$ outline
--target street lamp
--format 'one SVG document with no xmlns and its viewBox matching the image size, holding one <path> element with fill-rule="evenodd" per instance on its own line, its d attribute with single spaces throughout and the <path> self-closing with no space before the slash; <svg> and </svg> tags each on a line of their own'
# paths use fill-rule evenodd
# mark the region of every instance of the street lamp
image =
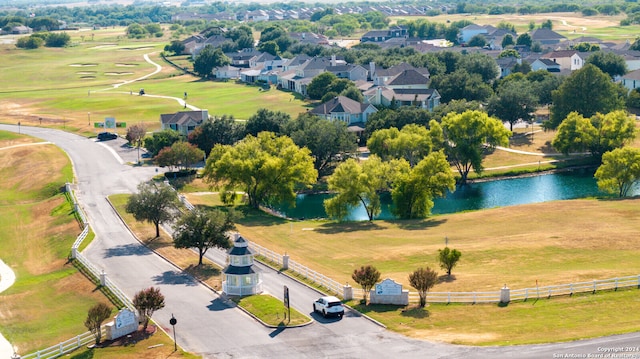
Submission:
<svg viewBox="0 0 640 359">
<path fill-rule="evenodd" d="M 175 326 L 177 323 L 177 322 L 176 318 L 175 318 L 172 313 L 172 316 L 170 320 L 170 324 L 171 324 L 173 328 L 174 342 L 174 351 L 177 351 L 177 346 L 176 337 Z"/>
<path fill-rule="evenodd" d="M 88 114 L 88 124 L 90 127 L 90 112 L 86 113 Z"/>
</svg>

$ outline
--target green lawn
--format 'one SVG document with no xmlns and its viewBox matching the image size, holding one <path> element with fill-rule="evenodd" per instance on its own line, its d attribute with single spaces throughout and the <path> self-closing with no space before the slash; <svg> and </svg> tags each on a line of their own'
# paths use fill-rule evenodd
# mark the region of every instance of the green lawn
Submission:
<svg viewBox="0 0 640 359">
<path fill-rule="evenodd" d="M 287 318 L 288 312 L 283 302 L 272 296 L 267 294 L 262 294 L 233 299 L 237 304 L 255 316 L 268 325 L 275 326 L 294 326 L 309 323 L 311 319 L 291 307 L 291 318 Z"/>
</svg>

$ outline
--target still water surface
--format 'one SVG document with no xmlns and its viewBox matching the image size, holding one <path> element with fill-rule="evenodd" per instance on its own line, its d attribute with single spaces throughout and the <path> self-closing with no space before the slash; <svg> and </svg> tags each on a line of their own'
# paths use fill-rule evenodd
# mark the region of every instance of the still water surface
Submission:
<svg viewBox="0 0 640 359">
<path fill-rule="evenodd" d="M 434 200 L 435 205 L 431 212 L 435 214 L 441 214 L 533 203 L 561 200 L 583 198 L 594 196 L 606 196 L 603 192 L 598 190 L 596 181 L 593 176 L 595 170 L 573 170 L 575 171 L 548 174 L 528 177 L 522 177 L 468 184 L 462 187 L 458 187 L 454 193 L 448 193 L 445 198 L 438 198 Z M 322 202 L 333 194 L 301 194 L 297 196 L 295 209 L 285 205 L 275 206 L 276 210 L 291 218 L 327 218 Z M 382 196 L 382 211 L 377 219 L 393 219 L 391 212 L 391 198 L 388 194 Z M 352 209 L 348 220 L 368 220 L 364 206 L 359 206 Z M 633 194 L 640 194 L 640 188 L 634 188 Z"/>
</svg>

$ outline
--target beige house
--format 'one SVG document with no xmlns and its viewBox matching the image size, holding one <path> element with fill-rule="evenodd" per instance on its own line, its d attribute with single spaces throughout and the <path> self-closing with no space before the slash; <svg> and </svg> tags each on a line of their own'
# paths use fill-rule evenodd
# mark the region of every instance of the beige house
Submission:
<svg viewBox="0 0 640 359">
<path fill-rule="evenodd" d="M 198 111 L 186 111 L 169 114 L 163 114 L 160 116 L 161 128 L 162 130 L 171 129 L 177 131 L 185 136 L 192 132 L 194 129 L 208 119 L 208 110 L 202 110 Z"/>
</svg>

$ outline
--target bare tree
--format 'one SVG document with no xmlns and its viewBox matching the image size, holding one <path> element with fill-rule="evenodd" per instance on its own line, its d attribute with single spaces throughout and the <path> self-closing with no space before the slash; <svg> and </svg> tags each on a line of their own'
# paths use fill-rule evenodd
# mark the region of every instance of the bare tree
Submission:
<svg viewBox="0 0 640 359">
<path fill-rule="evenodd" d="M 438 279 L 438 273 L 429 267 L 425 268 L 419 268 L 409 275 L 409 279 L 410 285 L 418 291 L 420 299 L 419 300 L 419 304 L 421 308 L 425 307 L 426 303 L 426 297 L 429 290 L 437 283 Z"/>
<path fill-rule="evenodd" d="M 140 318 L 143 318 L 143 331 L 146 331 L 149 321 L 154 312 L 165 307 L 164 296 L 160 292 L 159 288 L 149 287 L 149 288 L 142 290 L 135 295 L 133 301 L 133 305 L 138 311 Z"/>
<path fill-rule="evenodd" d="M 102 334 L 101 331 L 101 326 L 103 321 L 110 317 L 112 309 L 107 305 L 103 303 L 98 303 L 89 309 L 87 317 L 84 323 L 85 327 L 94 335 L 96 345 L 100 343 Z"/>
<path fill-rule="evenodd" d="M 146 127 L 142 124 L 137 124 L 132 126 L 127 129 L 126 138 L 128 142 L 132 145 L 137 147 L 138 157 L 138 163 L 140 163 L 140 148 L 143 142 L 143 140 L 146 134 Z"/>
</svg>

